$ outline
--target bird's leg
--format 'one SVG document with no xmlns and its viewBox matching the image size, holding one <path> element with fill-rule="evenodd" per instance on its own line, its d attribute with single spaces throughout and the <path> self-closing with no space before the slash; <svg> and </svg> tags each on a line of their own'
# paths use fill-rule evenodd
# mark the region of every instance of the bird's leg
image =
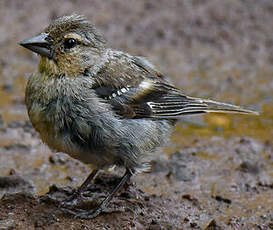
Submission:
<svg viewBox="0 0 273 230">
<path fill-rule="evenodd" d="M 84 192 L 90 183 L 94 178 L 98 172 L 98 170 L 96 169 L 94 170 L 93 170 L 87 178 L 77 190 L 78 193 Z"/>
<path fill-rule="evenodd" d="M 123 176 L 120 181 L 107 197 L 94 209 L 93 210 L 85 211 L 77 209 L 76 211 L 71 211 L 71 210 L 68 212 L 76 217 L 87 219 L 90 219 L 95 217 L 99 215 L 107 206 L 114 196 L 118 191 L 130 178 L 133 174 L 130 170 L 126 170 L 125 174 Z"/>
<path fill-rule="evenodd" d="M 98 172 L 98 170 L 96 169 L 94 169 L 87 178 L 82 184 L 79 188 L 77 188 L 75 192 L 69 197 L 63 201 L 61 202 L 61 206 L 69 206 L 77 203 L 78 198 L 82 196 L 81 195 L 87 188 L 90 183 L 94 178 Z"/>
</svg>

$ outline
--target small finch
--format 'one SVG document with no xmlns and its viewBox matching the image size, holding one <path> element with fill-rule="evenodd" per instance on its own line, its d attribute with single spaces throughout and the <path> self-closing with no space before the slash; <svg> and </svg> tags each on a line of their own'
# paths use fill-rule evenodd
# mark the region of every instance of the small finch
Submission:
<svg viewBox="0 0 273 230">
<path fill-rule="evenodd" d="M 145 58 L 108 48 L 102 35 L 87 21 L 84 16 L 74 15 L 60 17 L 48 26 L 43 32 L 36 36 L 22 41 L 18 44 L 40 55 L 37 70 L 29 77 L 26 89 L 25 100 L 30 120 L 43 142 L 55 151 L 63 152 L 87 164 L 91 164 L 94 169 L 86 180 L 73 195 L 72 200 L 80 198 L 81 194 L 96 175 L 99 170 L 115 165 L 126 168 L 126 172 L 111 193 L 94 210 L 79 210 L 73 214 L 81 218 L 92 218 L 98 215 L 108 204 L 115 194 L 133 174 L 148 170 L 151 157 L 158 148 L 166 144 L 171 131 L 177 120 L 183 116 L 213 112 L 256 114 L 258 113 L 237 106 L 206 99 L 197 98 L 188 96 L 170 83 L 165 75 L 161 73 Z"/>
</svg>

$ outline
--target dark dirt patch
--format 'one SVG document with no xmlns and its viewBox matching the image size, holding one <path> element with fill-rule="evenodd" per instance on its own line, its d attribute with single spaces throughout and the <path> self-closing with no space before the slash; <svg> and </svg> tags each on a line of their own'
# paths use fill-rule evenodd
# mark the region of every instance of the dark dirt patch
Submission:
<svg viewBox="0 0 273 230">
<path fill-rule="evenodd" d="M 11 170 L 10 173 L 10 175 L 4 177 L 0 177 L 0 189 L 3 191 L 11 191 L 13 192 L 17 190 L 22 191 L 32 191 L 33 189 L 33 185 L 25 179 L 21 177 L 22 176 L 16 174 L 15 170 Z"/>
</svg>

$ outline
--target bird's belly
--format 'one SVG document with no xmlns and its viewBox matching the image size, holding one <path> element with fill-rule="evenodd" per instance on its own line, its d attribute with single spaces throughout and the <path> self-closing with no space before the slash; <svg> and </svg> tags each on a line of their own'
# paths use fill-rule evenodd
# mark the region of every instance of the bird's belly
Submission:
<svg viewBox="0 0 273 230">
<path fill-rule="evenodd" d="M 66 153 L 72 157 L 81 161 L 84 163 L 93 165 L 96 168 L 101 168 L 108 167 L 115 164 L 140 171 L 147 169 L 146 163 L 150 161 L 150 154 L 154 152 L 159 147 L 166 143 L 172 125 L 167 121 L 157 121 L 146 119 L 119 120 L 109 113 L 104 113 L 104 116 L 92 115 L 92 109 L 88 110 L 86 117 L 81 117 L 85 114 L 78 115 L 70 110 L 69 113 L 62 113 L 63 110 L 56 106 L 50 109 L 43 109 L 46 107 L 36 110 L 41 106 L 35 106 L 33 102 L 31 112 L 29 111 L 30 118 L 35 128 L 40 134 L 42 141 L 48 145 L 53 150 Z"/>
<path fill-rule="evenodd" d="M 90 145 L 82 145 L 77 142 L 73 139 L 73 134 L 69 133 L 63 134 L 52 132 L 40 132 L 40 136 L 43 142 L 47 144 L 53 151 L 62 152 L 67 154 L 73 158 L 81 161 L 86 164 L 90 164 L 96 168 L 104 168 L 113 165 L 115 160 L 113 155 L 109 151 L 98 148 L 93 148 L 89 146 L 92 145 L 92 139 L 90 139 Z"/>
<path fill-rule="evenodd" d="M 78 142 L 75 139 L 76 134 L 70 126 L 70 130 L 64 130 L 63 125 L 64 121 L 65 117 L 57 119 L 47 119 L 43 113 L 38 113 L 36 110 L 35 116 L 29 115 L 30 119 L 35 129 L 40 135 L 41 140 L 50 147 L 53 151 L 58 152 L 63 152 L 76 159 L 84 163 L 93 165 L 95 167 L 101 168 L 109 166 L 113 164 L 114 159 L 112 159 L 111 154 L 104 151 L 102 151 L 98 148 L 92 148 L 92 138 L 88 139 L 89 143 L 85 145 Z"/>
</svg>

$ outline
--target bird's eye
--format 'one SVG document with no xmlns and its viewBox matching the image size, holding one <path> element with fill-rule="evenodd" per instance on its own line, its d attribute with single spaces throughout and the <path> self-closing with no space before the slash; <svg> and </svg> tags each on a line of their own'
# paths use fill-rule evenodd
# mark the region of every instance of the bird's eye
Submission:
<svg viewBox="0 0 273 230">
<path fill-rule="evenodd" d="M 69 39 L 65 39 L 64 44 L 64 48 L 66 49 L 70 49 L 76 46 L 77 45 L 77 41 L 76 40 L 72 38 L 67 38 Z"/>
</svg>

